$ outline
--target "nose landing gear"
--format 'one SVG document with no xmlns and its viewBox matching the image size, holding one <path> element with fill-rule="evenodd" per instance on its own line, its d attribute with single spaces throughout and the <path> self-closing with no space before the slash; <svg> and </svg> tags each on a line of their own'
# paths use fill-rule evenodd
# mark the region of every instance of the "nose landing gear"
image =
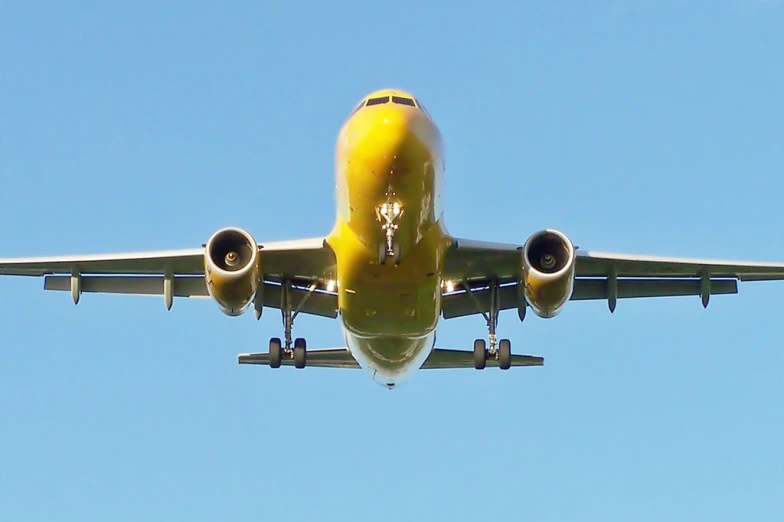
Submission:
<svg viewBox="0 0 784 522">
<path fill-rule="evenodd" d="M 404 212 L 403 208 L 398 201 L 394 199 L 395 194 L 390 187 L 387 193 L 387 201 L 376 208 L 377 219 L 382 223 L 381 229 L 385 235 L 385 242 L 379 244 L 378 251 L 378 260 L 379 264 L 385 264 L 388 257 L 393 257 L 395 265 L 399 264 L 401 255 L 399 243 L 394 238 L 399 226 L 397 222 Z"/>
<path fill-rule="evenodd" d="M 400 261 L 400 245 L 396 242 L 387 240 L 389 242 L 379 244 L 378 261 L 381 265 L 385 264 L 388 257 L 393 257 L 395 265 L 398 265 Z M 391 249 L 389 244 L 391 243 Z"/>
</svg>

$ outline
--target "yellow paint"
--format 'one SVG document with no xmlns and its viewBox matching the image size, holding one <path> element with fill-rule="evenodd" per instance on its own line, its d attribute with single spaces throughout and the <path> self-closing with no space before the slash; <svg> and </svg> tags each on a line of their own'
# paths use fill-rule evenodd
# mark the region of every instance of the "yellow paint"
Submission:
<svg viewBox="0 0 784 522">
<path fill-rule="evenodd" d="M 538 276 L 527 269 L 524 274 L 524 280 L 526 301 L 530 304 L 535 313 L 541 317 L 553 317 L 559 313 L 562 308 L 572 295 L 574 276 L 574 267 L 572 270 L 564 272 L 556 277 Z"/>
<path fill-rule="evenodd" d="M 258 287 L 259 274 L 261 270 L 258 257 L 251 270 L 246 270 L 241 273 L 234 273 L 216 270 L 209 266 L 206 272 L 206 280 L 208 292 L 226 314 L 232 316 L 241 314 L 246 310 Z"/>
<path fill-rule="evenodd" d="M 434 333 L 441 310 L 442 257 L 450 240 L 441 220 L 444 161 L 441 135 L 434 122 L 420 107 L 393 103 L 387 103 L 362 107 L 348 118 L 338 134 L 335 157 L 337 214 L 335 225 L 327 241 L 336 253 L 340 314 L 349 347 L 363 366 L 370 367 L 380 379 L 391 382 L 402 374 L 421 365 L 433 347 Z M 399 203 L 403 211 L 396 222 L 395 241 L 399 243 L 401 255 L 399 266 L 390 258 L 380 265 L 378 249 L 386 238 L 376 209 L 388 201 Z M 415 99 L 411 94 L 397 90 L 384 90 L 368 94 L 363 101 L 385 96 Z"/>
</svg>

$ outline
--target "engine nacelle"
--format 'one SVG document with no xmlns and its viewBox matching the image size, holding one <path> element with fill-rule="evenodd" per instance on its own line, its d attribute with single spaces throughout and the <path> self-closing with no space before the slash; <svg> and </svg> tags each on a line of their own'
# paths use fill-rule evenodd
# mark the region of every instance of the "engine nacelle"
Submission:
<svg viewBox="0 0 784 522">
<path fill-rule="evenodd" d="M 224 228 L 215 233 L 206 244 L 204 253 L 205 275 L 208 292 L 227 316 L 238 316 L 244 313 L 253 299 L 257 291 L 261 272 L 260 259 L 258 245 L 252 236 L 245 231 L 237 228 Z"/>
<path fill-rule="evenodd" d="M 523 267 L 523 280 L 519 283 L 523 285 L 525 300 L 537 316 L 544 318 L 551 318 L 557 315 L 572 295 L 574 287 L 576 254 L 571 240 L 561 232 L 554 230 L 542 230 L 532 235 L 524 245 L 522 257 Z"/>
</svg>

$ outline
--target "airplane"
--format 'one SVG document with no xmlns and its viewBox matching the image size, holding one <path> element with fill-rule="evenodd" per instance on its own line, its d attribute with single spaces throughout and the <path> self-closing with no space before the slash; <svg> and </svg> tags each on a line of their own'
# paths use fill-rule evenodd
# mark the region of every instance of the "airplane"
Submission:
<svg viewBox="0 0 784 522">
<path fill-rule="evenodd" d="M 237 362 L 250 365 L 367 369 L 376 382 L 391 388 L 418 369 L 474 369 L 542 366 L 543 357 L 512 353 L 510 340 L 496 337 L 500 311 L 516 309 L 521 322 L 529 311 L 545 320 L 557 316 L 569 301 L 604 300 L 612 313 L 619 299 L 698 295 L 706 308 L 712 295 L 737 294 L 738 281 L 770 281 L 784 279 L 784 264 L 643 256 L 580 250 L 565 233 L 550 228 L 533 232 L 523 243 L 500 243 L 451 235 L 445 224 L 444 188 L 445 168 L 442 136 L 433 118 L 415 95 L 399 89 L 384 89 L 367 94 L 352 110 L 338 132 L 335 151 L 336 209 L 334 225 L 327 236 L 286 241 L 259 242 L 246 230 L 230 226 L 216 231 L 201 248 L 99 255 L 0 259 L 0 275 L 44 277 L 44 290 L 67 291 L 77 305 L 83 293 L 129 294 L 162 296 L 166 309 L 171 310 L 175 296 L 211 299 L 224 314 L 237 317 L 252 308 L 258 320 L 266 308 L 281 311 L 284 338 L 271 337 L 267 352 L 240 354 Z M 436 329 L 440 320 L 481 314 L 487 323 L 487 337 L 474 340 L 473 349 L 460 350 L 436 347 Z M 304 338 L 293 338 L 293 322 L 300 313 L 339 319 L 346 346 L 310 350 Z"/>
</svg>

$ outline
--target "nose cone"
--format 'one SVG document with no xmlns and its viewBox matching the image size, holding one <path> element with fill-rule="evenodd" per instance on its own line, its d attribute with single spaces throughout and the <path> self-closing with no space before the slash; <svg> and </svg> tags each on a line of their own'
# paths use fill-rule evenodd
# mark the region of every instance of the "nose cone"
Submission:
<svg viewBox="0 0 784 522">
<path fill-rule="evenodd" d="M 429 215 L 436 170 L 442 167 L 441 139 L 438 129 L 429 117 L 417 107 L 389 102 L 376 105 L 364 106 L 352 115 L 342 128 L 337 141 L 335 163 L 340 217 L 348 223 L 364 223 L 365 232 L 360 234 L 366 241 L 376 241 L 375 234 L 382 232 L 376 215 L 378 205 L 387 200 L 390 194 L 396 194 L 406 208 L 406 216 Z M 425 206 L 417 211 L 419 203 Z"/>
<path fill-rule="evenodd" d="M 397 175 L 421 167 L 425 162 L 432 161 L 438 139 L 436 130 L 430 121 L 418 108 L 389 103 L 384 105 L 365 107 L 352 117 L 346 124 L 341 142 L 346 157 L 351 158 L 352 169 L 359 167 L 368 174 L 381 175 Z"/>
<path fill-rule="evenodd" d="M 347 143 L 351 157 L 358 161 L 379 163 L 378 167 L 382 167 L 385 162 L 380 160 L 421 153 L 427 149 L 426 136 L 422 135 L 421 123 L 418 121 L 420 116 L 415 110 L 393 106 L 384 106 L 376 108 L 371 107 L 364 109 L 364 114 L 359 114 L 349 125 L 347 131 Z"/>
</svg>

